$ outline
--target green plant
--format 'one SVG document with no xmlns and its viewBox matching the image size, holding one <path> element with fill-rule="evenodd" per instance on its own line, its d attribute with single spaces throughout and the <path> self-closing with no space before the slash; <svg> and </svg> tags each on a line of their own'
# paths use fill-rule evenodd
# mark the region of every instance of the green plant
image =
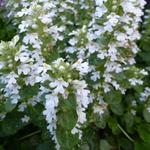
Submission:
<svg viewBox="0 0 150 150">
<path fill-rule="evenodd" d="M 0 107 L 0 135 L 3 147 L 7 149 L 11 139 L 14 138 L 12 149 L 37 149 L 88 150 L 121 150 L 141 150 L 141 148 L 148 150 L 150 143 L 150 90 L 148 80 L 148 70 L 141 66 L 136 65 L 135 57 L 139 51 L 136 42 L 140 37 L 138 30 L 139 23 L 143 14 L 142 10 L 145 4 L 144 0 L 133 1 L 111 0 L 89 0 L 85 1 L 59 0 L 37 0 L 33 1 L 29 0 L 24 1 L 18 0 L 14 1 L 8 0 L 5 5 L 8 10 L 7 16 L 12 19 L 13 24 L 17 27 L 16 34 L 10 41 L 0 42 L 0 84 L 1 88 Z"/>
</svg>

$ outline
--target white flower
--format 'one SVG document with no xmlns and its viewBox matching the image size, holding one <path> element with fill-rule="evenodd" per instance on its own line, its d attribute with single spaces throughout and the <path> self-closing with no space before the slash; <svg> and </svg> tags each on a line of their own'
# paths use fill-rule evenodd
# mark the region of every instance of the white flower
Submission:
<svg viewBox="0 0 150 150">
<path fill-rule="evenodd" d="M 116 15 L 115 13 L 111 13 L 111 14 L 107 16 L 108 22 L 111 26 L 116 26 L 117 22 L 118 23 L 120 16 Z"/>
<path fill-rule="evenodd" d="M 19 75 L 23 73 L 25 75 L 29 74 L 31 70 L 30 67 L 30 65 L 28 64 L 21 64 L 18 68 L 18 73 Z"/>
<path fill-rule="evenodd" d="M 113 34 L 117 37 L 115 38 L 120 42 L 124 42 L 122 43 L 126 42 L 127 38 L 127 35 L 124 33 L 119 32 L 115 32 L 115 34 Z"/>
<path fill-rule="evenodd" d="M 86 118 L 85 108 L 81 107 L 78 106 L 76 110 L 77 112 L 78 118 L 78 122 L 82 124 L 86 122 L 87 119 Z"/>
<path fill-rule="evenodd" d="M 38 17 L 41 21 L 42 23 L 47 24 L 51 23 L 53 21 L 53 17 L 56 16 L 56 11 L 52 11 L 49 13 Z"/>
<path fill-rule="evenodd" d="M 103 84 L 104 92 L 107 93 L 111 91 L 110 86 L 109 84 Z"/>
<path fill-rule="evenodd" d="M 107 1 L 108 0 L 95 0 L 96 4 L 96 5 L 101 6 L 102 6 L 103 3 Z"/>
<path fill-rule="evenodd" d="M 20 33 L 24 32 L 28 30 L 28 27 L 32 26 L 33 22 L 30 20 L 24 20 L 26 21 L 22 21 L 20 25 L 17 27 L 20 29 Z"/>
<path fill-rule="evenodd" d="M 110 32 L 114 31 L 113 30 L 113 28 L 109 22 L 105 22 L 104 25 L 104 30 Z"/>
<path fill-rule="evenodd" d="M 113 61 L 117 60 L 117 57 L 118 53 L 116 48 L 115 45 L 109 45 L 108 54 L 109 57 L 110 55 L 111 61 Z"/>
<path fill-rule="evenodd" d="M 97 72 L 92 72 L 91 80 L 95 81 L 94 82 L 98 80 L 99 78 L 100 80 L 100 74 L 97 70 Z"/>
<path fill-rule="evenodd" d="M 31 44 L 33 47 L 34 48 L 40 49 L 41 47 L 42 42 L 39 40 L 38 35 L 37 33 L 27 33 L 25 37 L 24 36 L 23 41 L 27 46 L 27 44 Z"/>
<path fill-rule="evenodd" d="M 133 58 L 129 58 L 128 61 L 130 65 L 132 65 L 136 63 L 135 59 Z"/>
<path fill-rule="evenodd" d="M 20 62 L 24 63 L 29 61 L 30 59 L 29 60 L 30 54 L 26 51 L 22 52 L 18 52 L 15 57 L 16 62 L 17 61 L 20 60 Z"/>
<path fill-rule="evenodd" d="M 20 88 L 22 88 L 18 85 L 17 81 L 18 75 L 13 72 L 10 72 L 12 73 L 6 75 L 6 76 L 3 77 L 2 82 L 3 83 L 5 84 L 4 92 L 4 96 L 9 98 L 11 99 L 11 103 L 13 104 L 17 104 L 18 100 L 20 99 L 19 92 Z"/>
<path fill-rule="evenodd" d="M 147 107 L 147 110 L 150 114 L 150 107 Z"/>
<path fill-rule="evenodd" d="M 101 106 L 94 106 L 94 113 L 98 113 L 100 117 L 101 116 L 105 113 L 105 108 Z"/>
<path fill-rule="evenodd" d="M 45 27 L 44 32 L 50 34 L 53 38 L 55 41 L 56 42 L 58 40 L 62 41 L 64 38 L 60 33 L 64 31 L 65 29 L 65 27 L 63 26 L 57 27 L 59 26 L 54 25 L 56 26 L 51 26 L 50 28 L 46 28 Z"/>
<path fill-rule="evenodd" d="M 131 113 L 134 117 L 136 114 L 136 110 L 132 109 L 131 108 Z"/>
<path fill-rule="evenodd" d="M 77 111 L 78 115 L 86 109 L 83 108 L 87 108 L 89 103 L 90 103 L 89 95 L 90 91 L 86 89 L 87 87 L 87 85 L 85 81 L 84 80 L 82 81 L 75 80 L 71 83 L 73 83 L 74 88 L 76 91 L 77 105 L 78 103 Z M 85 118 L 83 114 L 81 115 L 83 118 L 81 122 L 83 123 L 83 120 L 85 120 Z"/>
<path fill-rule="evenodd" d="M 65 90 L 65 88 L 67 88 L 69 84 L 65 81 L 61 80 L 63 79 L 57 79 L 59 80 L 55 80 L 55 81 L 50 83 L 49 86 L 52 88 L 54 88 L 53 92 L 56 94 L 61 93 L 59 94 L 64 94 Z"/>
<path fill-rule="evenodd" d="M 56 120 L 57 121 L 56 113 L 57 113 L 56 107 L 58 106 L 58 101 L 59 103 L 58 97 L 55 95 L 54 95 L 49 94 L 45 96 L 46 100 L 45 107 L 45 111 L 44 109 L 43 113 L 46 117 L 46 119 L 49 125 L 48 124 L 48 129 L 54 137 L 52 138 L 55 138 Z M 54 139 L 56 143 L 56 141 L 58 139 Z"/>
<path fill-rule="evenodd" d="M 3 120 L 6 116 L 6 114 L 4 113 L 0 113 L 0 120 Z"/>
<path fill-rule="evenodd" d="M 0 61 L 0 69 L 1 69 L 5 66 L 5 62 Z"/>
<path fill-rule="evenodd" d="M 11 39 L 13 40 L 9 42 L 9 46 L 13 48 L 15 48 L 17 43 L 19 40 L 19 36 L 17 35 L 13 37 L 15 38 Z"/>
<path fill-rule="evenodd" d="M 90 69 L 89 66 L 87 62 L 81 63 L 84 61 L 81 59 L 80 58 L 77 62 L 72 65 L 72 67 L 79 71 L 80 73 L 80 75 L 84 75 L 88 73 L 89 71 L 90 73 Z"/>
<path fill-rule="evenodd" d="M 92 43 L 88 43 L 86 46 L 86 47 L 89 51 L 90 54 L 92 54 L 97 51 L 98 51 L 98 47 L 99 49 L 98 45 Z"/>
<path fill-rule="evenodd" d="M 136 100 L 133 100 L 132 102 L 132 106 L 137 106 L 137 104 Z"/>
<path fill-rule="evenodd" d="M 30 119 L 30 117 L 26 115 L 25 114 L 23 118 L 21 118 L 22 123 L 23 122 L 24 123 L 28 123 Z"/>
<path fill-rule="evenodd" d="M 19 17 L 21 17 L 28 14 L 28 15 L 32 13 L 31 9 L 24 8 L 19 12 L 17 12 L 16 16 Z"/>
<path fill-rule="evenodd" d="M 106 57 L 107 57 L 107 52 L 105 50 L 101 50 L 101 52 L 100 50 L 97 56 L 99 58 L 102 60 Z"/>
<path fill-rule="evenodd" d="M 70 39 L 68 43 L 72 46 L 74 46 L 78 43 L 77 39 L 73 38 L 71 39 Z"/>
<path fill-rule="evenodd" d="M 102 17 L 103 14 L 107 12 L 107 9 L 103 6 L 99 7 L 96 7 L 96 11 L 94 15 L 97 17 L 100 17 L 98 18 Z"/>
<path fill-rule="evenodd" d="M 123 71 L 123 68 L 121 68 L 121 65 L 115 62 L 109 62 L 105 64 L 106 70 L 106 72 L 114 72 L 119 73 Z"/>
<path fill-rule="evenodd" d="M 22 103 L 18 106 L 18 110 L 19 112 L 23 112 L 27 107 L 27 104 L 24 102 Z"/>
<path fill-rule="evenodd" d="M 131 85 L 136 86 L 137 84 L 142 85 L 143 83 L 143 81 L 139 79 L 134 78 L 130 78 L 132 79 L 129 79 L 129 81 Z"/>
<path fill-rule="evenodd" d="M 139 72 L 144 75 L 148 75 L 148 72 L 145 70 L 143 69 Z"/>
<path fill-rule="evenodd" d="M 73 47 L 68 47 L 64 50 L 68 53 L 73 53 L 77 50 Z"/>
<path fill-rule="evenodd" d="M 146 87 L 144 91 L 145 92 L 140 93 L 140 101 L 145 102 L 148 98 L 150 95 L 150 88 L 148 87 Z"/>
</svg>

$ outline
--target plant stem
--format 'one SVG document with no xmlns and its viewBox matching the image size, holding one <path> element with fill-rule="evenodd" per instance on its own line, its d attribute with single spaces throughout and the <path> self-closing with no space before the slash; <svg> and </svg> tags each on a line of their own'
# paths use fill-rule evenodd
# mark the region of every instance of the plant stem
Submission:
<svg viewBox="0 0 150 150">
<path fill-rule="evenodd" d="M 42 131 L 39 130 L 34 132 L 33 132 L 20 138 L 19 141 L 23 140 L 32 136 L 40 133 Z"/>
<path fill-rule="evenodd" d="M 118 127 L 124 134 L 131 142 L 135 142 L 134 141 L 127 133 L 118 123 L 117 125 Z"/>
</svg>

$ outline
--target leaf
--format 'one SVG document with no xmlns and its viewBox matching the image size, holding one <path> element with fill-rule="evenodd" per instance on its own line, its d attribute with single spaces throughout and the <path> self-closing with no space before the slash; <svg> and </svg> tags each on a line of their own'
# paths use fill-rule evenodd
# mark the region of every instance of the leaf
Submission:
<svg viewBox="0 0 150 150">
<path fill-rule="evenodd" d="M 31 118 L 31 122 L 35 125 L 43 129 L 44 128 L 46 128 L 46 125 L 47 123 L 45 119 L 45 116 L 43 116 L 43 112 L 42 114 L 44 108 L 43 107 L 41 104 L 37 104 L 37 105 L 33 107 L 34 106 L 28 106 L 28 108 L 26 110 L 26 114 Z"/>
<path fill-rule="evenodd" d="M 5 111 L 8 112 L 12 111 L 16 106 L 16 104 L 12 104 L 11 100 L 9 99 L 8 98 L 5 102 Z"/>
<path fill-rule="evenodd" d="M 76 105 L 77 107 L 76 100 L 76 96 L 73 94 L 69 94 L 68 97 L 69 98 L 65 100 L 65 105 L 63 106 L 67 109 L 71 109 L 76 110 Z"/>
<path fill-rule="evenodd" d="M 56 131 L 56 134 L 57 138 L 62 150 L 70 150 L 74 148 L 77 144 L 79 140 L 78 134 L 73 135 L 70 131 L 63 129 L 65 128 L 59 127 L 58 127 Z"/>
<path fill-rule="evenodd" d="M 62 99 L 59 105 L 62 106 L 58 108 L 61 108 L 57 114 L 57 128 L 56 133 L 58 140 L 59 143 L 61 147 L 61 149 L 68 150 L 73 149 L 76 144 L 77 144 L 79 139 L 78 134 L 73 135 L 71 132 L 71 131 L 75 126 L 77 122 L 78 117 L 77 119 L 76 106 L 76 98 L 74 94 L 70 94 L 68 97 L 68 99 Z"/>
<path fill-rule="evenodd" d="M 4 149 L 2 145 L 0 145 L 0 150 L 4 150 Z"/>
<path fill-rule="evenodd" d="M 142 60 L 149 64 L 150 64 L 150 58 L 149 60 L 150 52 L 141 52 L 139 55 Z"/>
<path fill-rule="evenodd" d="M 111 146 L 110 145 L 106 140 L 102 139 L 101 141 L 100 139 L 100 150 L 111 150 Z"/>
<path fill-rule="evenodd" d="M 36 149 L 37 150 L 54 150 L 54 148 L 52 148 L 52 147 L 48 142 L 44 142 L 40 144 L 39 145 Z"/>
<path fill-rule="evenodd" d="M 118 91 L 113 91 L 108 93 L 104 96 L 104 97 L 107 103 L 110 104 L 119 104 L 121 102 L 122 98 L 122 96 L 120 92 Z"/>
<path fill-rule="evenodd" d="M 114 104 L 110 106 L 111 111 L 115 114 L 118 115 L 122 115 L 124 110 L 123 106 L 120 102 L 120 104 Z"/>
<path fill-rule="evenodd" d="M 133 150 L 133 144 L 130 140 L 125 137 L 122 137 L 122 136 L 118 138 L 118 142 L 120 146 L 123 150 Z"/>
<path fill-rule="evenodd" d="M 77 118 L 76 111 L 70 110 L 72 111 L 68 111 L 61 113 L 58 114 L 58 125 L 62 126 L 64 128 L 69 130 L 74 129 L 72 128 L 76 125 L 77 121 Z"/>
<path fill-rule="evenodd" d="M 81 150 L 90 150 L 89 146 L 87 145 L 89 144 L 83 144 L 85 145 L 81 145 Z"/>
<path fill-rule="evenodd" d="M 134 147 L 135 145 L 135 149 L 133 150 L 149 150 L 150 148 L 150 143 L 146 143 L 141 141 L 137 141 L 137 143 L 136 141 Z"/>
<path fill-rule="evenodd" d="M 148 142 L 150 141 L 150 125 L 145 123 L 143 123 L 139 125 L 137 129 L 137 130 L 139 134 L 139 135 L 143 141 Z"/>
<path fill-rule="evenodd" d="M 24 115 L 19 112 L 15 111 L 14 111 L 8 114 L 7 115 L 5 119 L 0 123 L 0 132 L 1 130 L 0 135 L 0 137 L 4 137 L 6 136 L 15 134 L 15 133 L 26 125 L 27 125 L 27 123 L 23 123 L 21 120 L 21 119 L 23 116 Z"/>
<path fill-rule="evenodd" d="M 129 112 L 125 114 L 124 117 L 125 122 L 127 127 L 129 127 L 129 128 L 133 126 L 134 122 L 134 116 L 130 113 Z"/>
<path fill-rule="evenodd" d="M 150 112 L 146 109 L 143 110 L 143 115 L 146 122 L 150 123 Z"/>
<path fill-rule="evenodd" d="M 99 66 L 99 68 L 102 68 L 101 71 L 103 69 L 104 63 L 105 65 L 105 60 L 101 60 L 101 61 L 97 58 L 97 54 L 95 52 L 93 55 L 92 53 L 90 57 L 89 58 L 89 64 L 92 65 Z"/>
<path fill-rule="evenodd" d="M 94 122 L 97 127 L 102 128 L 104 129 L 106 126 L 106 116 L 105 115 L 102 117 L 99 116 L 99 114 L 93 114 L 93 116 Z"/>
<path fill-rule="evenodd" d="M 26 86 L 22 87 L 22 91 L 21 89 L 20 94 L 22 98 L 23 99 L 27 100 L 31 98 L 35 95 L 37 95 L 37 94 L 39 90 L 39 85 L 34 85 L 36 86 Z"/>
<path fill-rule="evenodd" d="M 60 104 L 62 108 L 61 112 L 60 110 L 59 113 L 57 114 L 58 118 L 57 116 L 58 120 L 58 125 L 64 128 L 65 129 L 69 130 L 73 129 L 77 122 L 77 118 L 76 107 L 76 100 L 75 95 L 71 94 L 68 97 L 68 99 L 62 101 L 64 102 Z"/>
<path fill-rule="evenodd" d="M 117 119 L 113 116 L 112 118 L 111 116 L 108 120 L 108 125 L 110 129 L 111 127 L 113 134 L 117 135 L 115 134 L 118 134 L 120 132 L 120 128 L 119 130 L 118 125 Z"/>
</svg>

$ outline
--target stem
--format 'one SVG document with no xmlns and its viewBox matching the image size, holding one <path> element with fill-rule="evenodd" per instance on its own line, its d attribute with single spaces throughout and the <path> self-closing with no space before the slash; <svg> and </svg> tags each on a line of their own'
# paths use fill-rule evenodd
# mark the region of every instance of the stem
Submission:
<svg viewBox="0 0 150 150">
<path fill-rule="evenodd" d="M 131 142 L 135 142 L 134 141 L 127 133 L 118 123 L 117 125 L 118 127 L 124 134 Z"/>
<path fill-rule="evenodd" d="M 32 136 L 40 133 L 42 131 L 39 130 L 34 132 L 33 132 L 20 138 L 19 141 L 23 140 Z"/>
</svg>

